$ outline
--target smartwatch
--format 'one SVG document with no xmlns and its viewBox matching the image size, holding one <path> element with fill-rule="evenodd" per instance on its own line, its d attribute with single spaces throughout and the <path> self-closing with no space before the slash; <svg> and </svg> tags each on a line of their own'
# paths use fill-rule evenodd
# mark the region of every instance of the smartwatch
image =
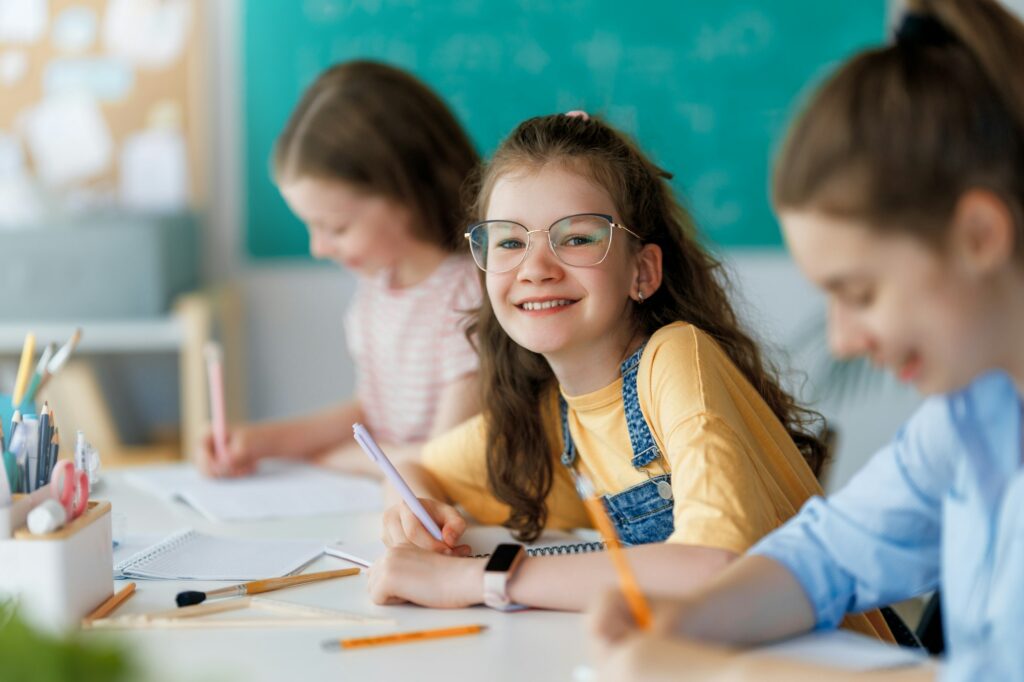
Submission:
<svg viewBox="0 0 1024 682">
<path fill-rule="evenodd" d="M 506 611 L 516 609 L 517 605 L 512 604 L 507 591 L 508 582 L 526 554 L 523 544 L 505 543 L 497 546 L 491 555 L 484 569 L 484 603 L 489 607 L 499 610 Z"/>
</svg>

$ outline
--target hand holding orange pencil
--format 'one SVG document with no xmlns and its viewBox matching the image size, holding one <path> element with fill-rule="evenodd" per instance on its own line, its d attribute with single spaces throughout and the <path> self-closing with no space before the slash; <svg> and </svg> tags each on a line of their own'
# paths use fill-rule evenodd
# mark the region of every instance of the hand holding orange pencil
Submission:
<svg viewBox="0 0 1024 682">
<path fill-rule="evenodd" d="M 624 596 L 639 629 L 650 630 L 652 621 L 651 610 L 641 591 L 620 544 L 617 533 L 600 499 L 595 496 L 593 488 L 588 479 L 579 472 L 572 470 L 575 479 L 577 490 L 583 501 L 593 524 L 598 530 L 606 544 L 613 564 L 616 570 Z"/>
</svg>

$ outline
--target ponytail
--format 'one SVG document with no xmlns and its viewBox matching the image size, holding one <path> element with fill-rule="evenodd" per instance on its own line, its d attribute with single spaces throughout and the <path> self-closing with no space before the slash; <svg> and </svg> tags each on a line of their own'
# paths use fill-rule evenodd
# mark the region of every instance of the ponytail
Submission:
<svg viewBox="0 0 1024 682">
<path fill-rule="evenodd" d="M 1024 131 L 1024 46 L 1024 24 L 994 0 L 909 0 L 908 9 L 914 13 L 932 17 L 947 29 L 971 55 L 1006 107 L 1010 116 L 1014 118 L 1018 128 Z"/>
<path fill-rule="evenodd" d="M 910 12 L 891 46 L 864 52 L 844 64 L 813 96 L 792 127 L 776 161 L 772 194 L 777 211 L 813 209 L 839 217 L 856 219 L 881 232 L 909 232 L 927 242 L 941 244 L 958 199 L 966 190 L 978 188 L 990 191 L 1006 203 L 1016 221 L 1016 252 L 1024 260 L 1024 46 L 1024 24 L 993 0 L 909 0 Z"/>
</svg>

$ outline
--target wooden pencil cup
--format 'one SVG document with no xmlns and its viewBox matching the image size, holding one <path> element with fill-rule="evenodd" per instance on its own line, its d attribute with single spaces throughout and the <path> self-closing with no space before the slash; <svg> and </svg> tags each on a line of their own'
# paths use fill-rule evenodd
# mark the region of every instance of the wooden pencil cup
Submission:
<svg viewBox="0 0 1024 682">
<path fill-rule="evenodd" d="M 18 498 L 28 496 L 15 496 L 15 504 L 9 508 L 0 510 L 0 522 L 8 522 L 7 529 L 16 528 L 8 537 L 0 540 L 0 599 L 12 598 L 18 603 L 21 615 L 32 625 L 54 632 L 77 628 L 82 618 L 111 596 L 113 583 L 111 504 L 107 501 L 90 501 L 86 510 L 81 516 L 53 533 L 36 536 L 21 526 L 26 505 L 18 505 Z"/>
</svg>

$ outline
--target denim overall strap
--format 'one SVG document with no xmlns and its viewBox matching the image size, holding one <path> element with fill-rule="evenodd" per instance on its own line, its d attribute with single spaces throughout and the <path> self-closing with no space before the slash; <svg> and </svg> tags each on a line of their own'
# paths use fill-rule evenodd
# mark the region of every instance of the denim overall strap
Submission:
<svg viewBox="0 0 1024 682">
<path fill-rule="evenodd" d="M 674 505 L 669 472 L 654 476 L 647 472 L 647 480 L 615 494 L 602 496 L 602 501 L 621 541 L 628 546 L 665 541 L 674 531 Z M 626 421 L 633 452 L 631 464 L 641 470 L 661 455 L 639 406 L 636 383 L 638 367 L 644 348 L 640 348 L 621 365 L 623 381 L 622 394 Z M 560 461 L 571 470 L 574 466 L 577 452 L 569 430 L 567 402 L 560 395 L 560 408 L 564 448 Z"/>
<path fill-rule="evenodd" d="M 563 451 L 560 459 L 562 464 L 570 469 L 574 466 L 576 455 L 576 449 L 569 430 L 568 415 L 568 405 L 564 398 L 560 394 L 559 399 L 563 441 Z"/>
<path fill-rule="evenodd" d="M 658 458 L 661 454 L 656 444 L 640 407 L 637 388 L 637 376 L 640 362 L 646 343 L 620 365 L 620 370 L 623 380 L 622 392 L 627 426 L 633 452 L 632 464 L 635 469 L 642 469 Z"/>
<path fill-rule="evenodd" d="M 660 452 L 655 443 L 650 430 L 640 408 L 637 390 L 637 375 L 641 357 L 646 344 L 644 344 L 619 366 L 623 381 L 622 392 L 625 415 L 633 453 L 631 464 L 637 469 L 644 468 L 660 456 Z M 563 451 L 560 458 L 563 465 L 572 468 L 576 458 L 576 449 L 571 437 L 568 420 L 568 406 L 564 398 L 560 396 L 559 401 L 563 441 Z"/>
</svg>

